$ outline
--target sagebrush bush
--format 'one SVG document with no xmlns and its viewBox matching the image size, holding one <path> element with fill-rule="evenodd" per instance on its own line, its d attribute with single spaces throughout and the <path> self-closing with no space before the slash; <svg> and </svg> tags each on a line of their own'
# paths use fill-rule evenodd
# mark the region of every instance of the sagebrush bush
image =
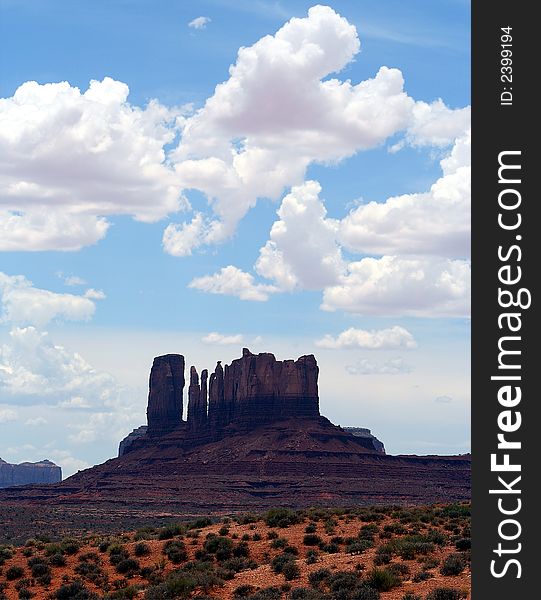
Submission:
<svg viewBox="0 0 541 600">
<path fill-rule="evenodd" d="M 448 556 L 444 561 L 440 569 L 441 574 L 445 576 L 452 576 L 459 575 L 463 571 L 465 567 L 465 563 L 464 559 L 461 554 L 453 553 Z"/>
</svg>

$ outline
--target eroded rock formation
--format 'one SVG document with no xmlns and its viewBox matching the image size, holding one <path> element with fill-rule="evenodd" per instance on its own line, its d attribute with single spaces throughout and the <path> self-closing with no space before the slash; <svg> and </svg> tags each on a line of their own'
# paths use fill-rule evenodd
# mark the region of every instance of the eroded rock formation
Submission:
<svg viewBox="0 0 541 600">
<path fill-rule="evenodd" d="M 60 467 L 48 460 L 44 460 L 34 463 L 28 462 L 24 462 L 20 464 L 10 464 L 0 458 L 0 488 L 4 488 L 29 484 L 51 484 L 60 482 L 62 479 L 62 472 Z"/>
<path fill-rule="evenodd" d="M 154 358 L 150 376 L 148 406 L 147 410 L 148 432 L 149 436 L 159 436 L 177 427 L 182 420 L 183 402 L 183 391 L 185 383 L 184 374 L 185 361 L 182 355 L 170 354 Z"/>
</svg>

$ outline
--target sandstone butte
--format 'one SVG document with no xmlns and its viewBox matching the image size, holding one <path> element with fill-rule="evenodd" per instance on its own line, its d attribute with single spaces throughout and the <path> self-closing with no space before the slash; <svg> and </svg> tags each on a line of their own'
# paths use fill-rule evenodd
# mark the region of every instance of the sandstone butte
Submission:
<svg viewBox="0 0 541 600">
<path fill-rule="evenodd" d="M 470 498 L 470 456 L 391 456 L 384 453 L 382 444 L 363 429 L 353 433 L 332 423 L 319 412 L 318 378 L 319 370 L 314 355 L 302 356 L 296 360 L 279 361 L 270 353 L 253 354 L 244 348 L 242 357 L 223 367 L 220 361 L 210 375 L 206 369 L 199 374 L 193 366 L 189 370 L 187 420 L 183 421 L 183 395 L 185 384 L 185 358 L 177 354 L 155 357 L 150 376 L 146 427 L 142 425 L 121 442 L 118 457 L 76 474 L 59 484 L 6 489 L 0 492 L 0 500 L 52 501 L 61 504 L 102 504 L 197 512 L 254 510 L 274 506 L 348 506 L 362 504 L 418 504 L 466 500 Z"/>
<path fill-rule="evenodd" d="M 60 467 L 48 460 L 43 460 L 35 463 L 25 462 L 18 464 L 10 464 L 0 458 L 0 488 L 38 483 L 56 483 L 62 481 L 62 472 Z"/>
</svg>

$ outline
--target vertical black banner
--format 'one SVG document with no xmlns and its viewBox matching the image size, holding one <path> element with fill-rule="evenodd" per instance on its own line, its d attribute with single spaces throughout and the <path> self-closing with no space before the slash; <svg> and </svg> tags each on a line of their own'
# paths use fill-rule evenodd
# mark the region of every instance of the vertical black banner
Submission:
<svg viewBox="0 0 541 600">
<path fill-rule="evenodd" d="M 472 600 L 527 599 L 539 597 L 539 539 L 540 503 L 533 490 L 541 479 L 538 461 L 541 433 L 538 407 L 540 402 L 536 379 L 541 368 L 541 353 L 538 347 L 539 329 L 533 322 L 537 309 L 541 253 L 539 247 L 540 232 L 533 213 L 540 203 L 540 191 L 535 189 L 541 166 L 535 137 L 541 129 L 533 109 L 539 78 L 537 32 L 531 3 L 474 0 L 472 13 L 473 87 L 472 275 L 473 280 L 472 343 L 473 387 L 472 391 L 473 519 Z"/>
</svg>

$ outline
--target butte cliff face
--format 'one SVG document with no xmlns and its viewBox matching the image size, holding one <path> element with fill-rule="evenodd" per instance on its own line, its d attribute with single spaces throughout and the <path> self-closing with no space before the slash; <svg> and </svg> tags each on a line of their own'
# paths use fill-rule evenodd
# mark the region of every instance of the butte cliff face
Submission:
<svg viewBox="0 0 541 600">
<path fill-rule="evenodd" d="M 62 479 L 62 473 L 61 468 L 50 461 L 46 460 L 34 463 L 26 462 L 19 464 L 9 464 L 0 458 L 0 488 L 4 488 L 29 484 L 51 484 L 60 482 Z"/>
<path fill-rule="evenodd" d="M 182 421 L 183 399 L 183 391 L 185 383 L 184 374 L 185 363 L 183 355 L 170 354 L 155 358 L 152 366 L 149 383 L 149 394 L 147 411 L 148 431 L 149 436 L 160 436 L 174 429 Z"/>
<path fill-rule="evenodd" d="M 314 355 L 303 356 L 296 360 L 279 361 L 270 353 L 253 354 L 245 347 L 242 357 L 223 367 L 220 360 L 209 377 L 207 369 L 202 370 L 200 379 L 195 367 L 191 366 L 188 391 L 187 421 L 182 421 L 185 360 L 182 355 L 172 354 L 156 357 L 151 368 L 147 414 L 148 426 L 139 428 L 121 442 L 119 454 L 122 455 L 173 434 L 176 444 L 185 448 L 222 439 L 230 429 L 247 432 L 262 425 L 292 418 L 319 418 L 318 377 L 318 367 Z"/>
</svg>

